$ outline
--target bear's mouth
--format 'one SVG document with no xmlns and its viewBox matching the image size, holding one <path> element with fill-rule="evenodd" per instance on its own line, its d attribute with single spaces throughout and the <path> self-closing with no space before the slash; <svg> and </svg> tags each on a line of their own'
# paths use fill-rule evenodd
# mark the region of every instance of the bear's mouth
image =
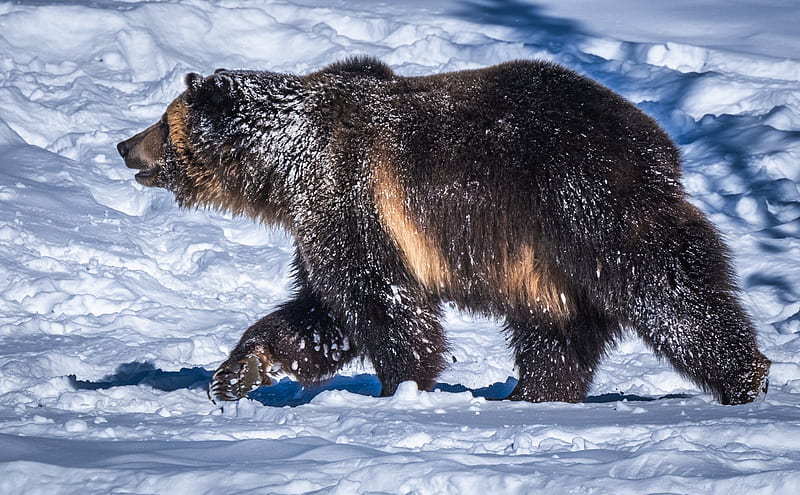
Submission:
<svg viewBox="0 0 800 495">
<path fill-rule="evenodd" d="M 131 169 L 139 170 L 134 176 L 136 181 L 143 185 L 151 187 L 156 187 L 161 166 L 157 163 L 150 163 L 138 157 L 125 156 L 125 160 L 126 166 Z"/>
<path fill-rule="evenodd" d="M 135 178 L 140 184 L 151 187 L 156 186 L 158 175 L 160 170 L 160 166 L 154 165 L 147 168 L 143 168 L 139 173 L 135 174 Z"/>
<path fill-rule="evenodd" d="M 117 150 L 128 168 L 139 170 L 134 179 L 141 184 L 152 187 L 158 186 L 158 180 L 163 162 L 160 158 L 162 154 L 163 143 L 165 138 L 165 132 L 161 123 L 157 123 L 134 136 L 117 144 Z"/>
</svg>

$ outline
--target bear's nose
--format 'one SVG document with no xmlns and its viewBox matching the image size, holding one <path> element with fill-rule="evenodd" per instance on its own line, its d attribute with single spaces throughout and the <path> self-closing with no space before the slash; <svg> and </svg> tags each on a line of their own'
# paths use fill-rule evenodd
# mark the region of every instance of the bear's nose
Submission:
<svg viewBox="0 0 800 495">
<path fill-rule="evenodd" d="M 123 141 L 123 142 L 118 143 L 117 148 L 118 152 L 123 159 L 126 158 L 127 155 L 129 151 L 129 148 L 127 144 L 126 145 L 127 141 Z"/>
</svg>

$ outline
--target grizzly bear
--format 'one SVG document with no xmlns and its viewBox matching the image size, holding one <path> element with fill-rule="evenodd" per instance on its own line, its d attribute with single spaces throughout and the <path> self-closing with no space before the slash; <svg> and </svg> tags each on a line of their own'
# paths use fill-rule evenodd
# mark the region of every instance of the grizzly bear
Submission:
<svg viewBox="0 0 800 495">
<path fill-rule="evenodd" d="M 519 378 L 510 400 L 581 402 L 604 354 L 625 329 L 631 329 L 674 368 L 724 404 L 748 403 L 766 392 L 770 361 L 758 351 L 754 327 L 739 301 L 727 249 L 712 224 L 689 202 L 680 182 L 680 152 L 656 122 L 611 90 L 554 63 L 520 60 L 486 68 L 418 77 L 401 77 L 376 59 L 352 58 L 304 76 L 259 71 L 219 70 L 211 76 L 186 75 L 186 90 L 169 105 L 161 121 L 117 146 L 139 183 L 171 190 L 182 207 L 209 206 L 283 227 L 295 238 L 295 296 L 249 328 L 210 381 L 211 398 L 233 401 L 278 376 L 289 375 L 306 384 L 323 381 L 356 357 L 370 360 L 387 396 L 408 379 L 429 390 L 446 364 L 447 339 L 439 322 L 445 300 L 469 311 L 503 318 Z"/>
</svg>

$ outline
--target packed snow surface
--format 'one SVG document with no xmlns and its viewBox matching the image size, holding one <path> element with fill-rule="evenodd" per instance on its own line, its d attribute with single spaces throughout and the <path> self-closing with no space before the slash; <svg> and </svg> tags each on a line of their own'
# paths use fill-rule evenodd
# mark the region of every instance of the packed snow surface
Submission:
<svg viewBox="0 0 800 495">
<path fill-rule="evenodd" d="M 255 1 L 207 0 L 62 2 L 42 1 L 0 2 L 0 493 L 432 493 L 695 493 L 800 494 L 800 55 L 800 12 L 794 0 L 679 0 L 658 3 L 623 0 L 522 2 L 517 0 L 392 2 L 300 0 Z M 179 210 L 168 192 L 140 187 L 115 153 L 114 144 L 153 123 L 182 88 L 183 73 L 226 67 L 305 73 L 352 54 L 377 55 L 404 76 L 478 67 L 522 57 L 560 62 L 615 89 L 658 120 L 676 140 L 685 156 L 684 183 L 697 205 L 719 226 L 732 247 L 745 305 L 754 318 L 764 353 L 773 361 L 769 394 L 758 404 L 722 407 L 655 358 L 639 340 L 628 338 L 604 361 L 586 404 L 534 404 L 487 400 L 509 392 L 515 372 L 497 323 L 448 309 L 447 327 L 452 344 L 452 362 L 437 391 L 425 392 L 406 382 L 392 398 L 378 398 L 379 385 L 367 364 L 353 364 L 321 390 L 307 390 L 287 380 L 236 403 L 212 405 L 204 391 L 211 374 L 247 326 L 289 297 L 291 241 L 280 231 L 214 212 Z"/>
</svg>

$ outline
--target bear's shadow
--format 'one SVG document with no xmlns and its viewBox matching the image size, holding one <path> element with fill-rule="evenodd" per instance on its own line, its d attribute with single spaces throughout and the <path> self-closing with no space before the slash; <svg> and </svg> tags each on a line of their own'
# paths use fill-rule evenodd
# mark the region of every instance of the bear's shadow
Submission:
<svg viewBox="0 0 800 495">
<path fill-rule="evenodd" d="M 123 386 L 144 385 L 163 391 L 172 391 L 181 389 L 206 390 L 214 372 L 199 367 L 183 368 L 178 371 L 165 371 L 158 369 L 150 362 L 132 362 L 120 365 L 114 374 L 109 375 L 97 381 L 80 380 L 74 375 L 68 375 L 69 382 L 75 390 L 97 390 Z M 285 378 L 278 383 L 260 388 L 251 392 L 248 397 L 265 405 L 275 407 L 291 406 L 292 407 L 309 403 L 319 393 L 329 390 L 342 390 L 357 394 L 376 397 L 380 395 L 381 385 L 377 377 L 372 374 L 361 374 L 353 376 L 337 376 L 316 387 L 305 387 L 298 383 Z M 508 396 L 513 390 L 517 383 L 515 378 L 509 376 L 505 382 L 498 382 L 486 387 L 472 389 L 459 384 L 438 383 L 434 389 L 445 392 L 456 393 L 468 391 L 476 397 L 481 397 L 491 400 L 500 400 Z M 584 402 L 589 403 L 604 403 L 624 400 L 631 401 L 652 401 L 656 398 L 618 393 L 608 393 L 587 397 Z M 671 395 L 660 398 L 687 398 L 682 395 Z"/>
</svg>

